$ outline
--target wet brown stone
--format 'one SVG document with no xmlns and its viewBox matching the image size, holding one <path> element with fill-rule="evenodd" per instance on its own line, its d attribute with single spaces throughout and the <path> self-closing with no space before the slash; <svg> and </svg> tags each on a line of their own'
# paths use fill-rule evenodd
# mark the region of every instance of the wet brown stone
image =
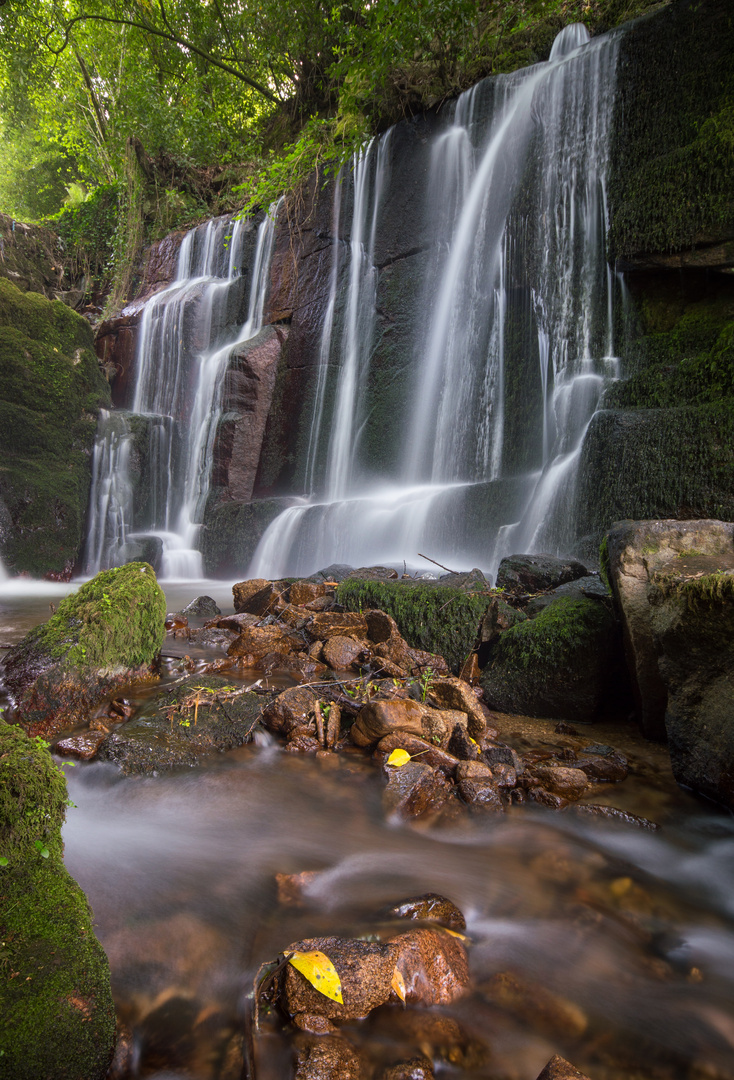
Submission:
<svg viewBox="0 0 734 1080">
<path fill-rule="evenodd" d="M 536 766 L 533 771 L 540 785 L 548 791 L 570 801 L 575 801 L 583 795 L 589 786 L 589 779 L 581 769 L 551 766 Z"/>
<path fill-rule="evenodd" d="M 212 621 L 212 625 L 222 629 L 232 630 L 239 634 L 244 627 L 256 625 L 259 621 L 260 617 L 249 613 L 242 612 L 237 614 L 224 616 Z"/>
<path fill-rule="evenodd" d="M 451 677 L 434 680 L 430 690 L 430 698 L 441 708 L 460 710 L 468 715 L 468 733 L 476 739 L 487 730 L 487 721 L 483 710 L 471 687 L 465 682 L 457 678 Z"/>
<path fill-rule="evenodd" d="M 424 1056 L 419 1056 L 393 1064 L 382 1071 L 379 1075 L 379 1080 L 435 1080 L 432 1062 Z"/>
<path fill-rule="evenodd" d="M 365 705 L 351 729 L 351 738 L 356 745 L 365 747 L 373 744 L 387 735 L 397 731 L 405 731 L 418 736 L 423 735 L 423 717 L 427 710 L 425 706 L 411 699 L 374 700 Z"/>
<path fill-rule="evenodd" d="M 497 763 L 492 769 L 493 776 L 498 787 L 503 788 L 514 788 L 517 782 L 517 774 L 515 769 L 510 765 L 503 763 Z"/>
<path fill-rule="evenodd" d="M 280 992 L 285 1009 L 291 1015 L 301 1013 L 341 1020 L 355 1019 L 366 1016 L 371 1010 L 388 1001 L 394 995 L 391 984 L 399 953 L 399 947 L 392 943 L 373 943 L 335 937 L 305 939 L 289 946 L 286 952 L 319 950 L 329 958 L 337 971 L 341 984 L 343 1005 L 318 992 L 290 963 L 286 965 L 282 978 Z"/>
<path fill-rule="evenodd" d="M 333 594 L 328 593 L 325 595 L 315 599 L 302 606 L 309 612 L 321 612 L 328 611 L 334 607 L 335 603 L 335 598 Z"/>
<path fill-rule="evenodd" d="M 262 722 L 271 731 L 281 734 L 287 734 L 299 726 L 306 724 L 308 717 L 313 711 L 317 696 L 314 691 L 306 687 L 294 687 L 285 691 L 269 703 L 263 711 Z"/>
<path fill-rule="evenodd" d="M 277 652 L 283 654 L 300 651 L 303 645 L 301 638 L 283 626 L 276 624 L 266 626 L 252 626 L 244 627 L 239 636 L 230 646 L 228 650 L 228 656 L 238 656 L 249 655 L 260 659 L 269 653 Z"/>
<path fill-rule="evenodd" d="M 377 609 L 374 609 L 364 612 L 368 630 L 367 635 L 369 639 L 376 644 L 387 642 L 392 638 L 401 638 L 400 632 L 394 619 L 389 614 Z"/>
<path fill-rule="evenodd" d="M 366 643 L 351 637 L 337 635 L 328 639 L 323 646 L 323 660 L 333 669 L 347 669 L 361 657 L 365 654 L 367 647 Z"/>
<path fill-rule="evenodd" d="M 307 625 L 307 630 L 311 638 L 326 642 L 328 639 L 338 636 L 354 638 L 358 640 L 363 640 L 368 636 L 367 629 L 367 622 L 364 616 L 358 613 L 345 612 L 341 613 L 323 612 L 315 614 Z"/>
<path fill-rule="evenodd" d="M 447 749 L 458 758 L 469 761 L 476 759 L 479 754 L 479 748 L 476 742 L 470 737 L 465 723 L 464 725 L 458 724 L 455 726 L 450 736 Z"/>
<path fill-rule="evenodd" d="M 188 627 L 188 618 L 178 613 L 170 613 L 166 615 L 165 624 L 166 631 L 176 631 L 184 629 Z"/>
<path fill-rule="evenodd" d="M 311 882 L 318 878 L 320 871 L 302 871 L 304 872 L 293 874 L 277 873 L 275 877 L 276 882 L 278 903 L 287 906 L 301 907 L 305 902 L 304 891 Z"/>
<path fill-rule="evenodd" d="M 487 1046 L 463 1030 L 456 1020 L 421 1008 L 400 1010 L 386 1010 L 375 1020 L 378 1031 L 386 1033 L 389 1038 L 398 1039 L 402 1042 L 419 1046 L 426 1054 L 452 1064 L 457 1068 L 473 1069 L 486 1064 L 489 1055 Z"/>
<path fill-rule="evenodd" d="M 588 1018 L 581 1008 L 574 1003 L 552 993 L 543 986 L 508 972 L 500 972 L 481 988 L 482 993 L 495 1005 L 505 1010 L 543 1034 L 568 1039 L 575 1039 L 583 1035 L 588 1026 Z"/>
<path fill-rule="evenodd" d="M 392 678 L 403 680 L 408 679 L 408 672 L 385 657 L 380 656 L 373 658 L 372 664 L 373 670 L 382 675 Z"/>
<path fill-rule="evenodd" d="M 459 781 L 458 788 L 461 798 L 475 810 L 488 813 L 502 813 L 504 808 L 500 794 L 493 779 L 474 778 L 466 778 Z"/>
<path fill-rule="evenodd" d="M 558 810 L 564 809 L 569 806 L 569 801 L 564 797 L 549 791 L 541 786 L 533 786 L 528 789 L 527 794 L 528 800 L 548 808 Z"/>
<path fill-rule="evenodd" d="M 621 754 L 615 753 L 604 755 L 585 754 L 581 751 L 576 762 L 576 767 L 584 772 L 590 780 L 616 783 L 625 780 L 629 771 L 627 759 Z"/>
<path fill-rule="evenodd" d="M 358 1053 L 343 1037 L 332 1035 L 327 1035 L 312 1039 L 298 1047 L 294 1080 L 365 1080 L 367 1073 Z"/>
<path fill-rule="evenodd" d="M 603 820 L 619 821 L 636 827 L 653 831 L 657 831 L 661 827 L 648 819 L 614 807 L 596 804 L 581 804 L 570 807 L 570 812 Z"/>
<path fill-rule="evenodd" d="M 556 1054 L 550 1060 L 538 1076 L 536 1080 L 589 1080 L 589 1077 L 581 1072 L 565 1059 Z"/>
<path fill-rule="evenodd" d="M 234 584 L 233 589 L 234 608 L 236 613 L 245 612 L 259 614 L 259 612 L 250 612 L 247 606 L 249 600 L 267 586 L 271 583 L 266 579 L 248 579 L 248 580 Z"/>
<path fill-rule="evenodd" d="M 414 735 L 399 731 L 388 735 L 380 740 L 373 755 L 375 760 L 383 765 L 394 749 L 403 749 L 413 757 L 434 769 L 439 768 L 448 776 L 453 776 L 459 762 L 452 755 L 436 746 Z"/>
<path fill-rule="evenodd" d="M 294 1025 L 301 1030 L 307 1033 L 315 1035 L 321 1035 L 333 1033 L 339 1029 L 330 1020 L 323 1016 L 312 1014 L 300 1013 L 295 1015 L 292 1019 Z"/>
<path fill-rule="evenodd" d="M 388 784 L 383 794 L 383 805 L 387 813 L 396 813 L 407 818 L 417 818 L 436 812 L 441 808 L 448 797 L 450 788 L 442 773 L 418 762 L 412 761 L 399 768 L 385 766 L 389 774 Z"/>
<path fill-rule="evenodd" d="M 399 635 L 379 644 L 375 647 L 375 655 L 392 663 L 414 676 L 418 676 L 429 670 L 435 675 L 449 675 L 449 669 L 444 658 L 438 655 L 410 647 Z"/>
<path fill-rule="evenodd" d="M 480 675 L 479 659 L 477 653 L 472 652 L 464 662 L 459 673 L 459 677 L 461 680 L 471 684 L 478 682 Z"/>
<path fill-rule="evenodd" d="M 457 767 L 455 775 L 457 782 L 465 780 L 491 781 L 493 778 L 493 771 L 486 765 L 479 761 L 461 761 Z"/>
<path fill-rule="evenodd" d="M 466 929 L 466 923 L 463 914 L 457 906 L 448 898 L 436 893 L 427 893 L 419 896 L 408 898 L 385 910 L 386 916 L 416 920 L 428 920 L 437 922 L 451 929 L 462 932 Z"/>
<path fill-rule="evenodd" d="M 94 757 L 107 734 L 106 730 L 98 730 L 62 739 L 54 745 L 54 752 L 64 756 L 71 756 L 81 760 L 88 760 Z"/>
<path fill-rule="evenodd" d="M 406 1003 L 429 1006 L 447 1004 L 462 996 L 469 984 L 468 958 L 463 943 L 446 931 L 423 928 L 407 932 L 390 940 L 399 950 L 397 965 L 403 977 L 406 991 Z"/>
<path fill-rule="evenodd" d="M 317 739 L 310 734 L 302 733 L 298 733 L 290 736 L 284 750 L 289 753 L 316 753 L 321 749 L 321 745 Z"/>
<path fill-rule="evenodd" d="M 440 745 L 442 749 L 447 749 L 454 730 L 458 727 L 465 729 L 468 723 L 467 713 L 457 710 L 429 708 L 425 711 L 422 724 L 424 738 L 436 745 Z"/>
<path fill-rule="evenodd" d="M 296 606 L 302 606 L 322 597 L 326 594 L 326 587 L 323 582 L 312 582 L 305 580 L 300 580 L 291 584 L 289 591 L 289 599 L 290 603 Z"/>
</svg>

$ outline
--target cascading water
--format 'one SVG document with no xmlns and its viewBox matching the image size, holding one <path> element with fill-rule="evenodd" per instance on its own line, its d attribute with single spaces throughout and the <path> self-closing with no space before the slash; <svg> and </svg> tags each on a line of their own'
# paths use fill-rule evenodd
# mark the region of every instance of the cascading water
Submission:
<svg viewBox="0 0 734 1080">
<path fill-rule="evenodd" d="M 585 27 L 575 24 L 558 35 L 549 62 L 480 84 L 457 100 L 450 123 L 433 141 L 424 212 L 434 245 L 424 273 L 422 313 L 413 336 L 414 390 L 407 402 L 395 401 L 403 422 L 402 448 L 390 478 L 371 476 L 358 457 L 364 422 L 359 405 L 375 343 L 375 234 L 389 166 L 389 134 L 354 160 L 350 258 L 334 410 L 329 429 L 324 416 L 325 373 L 321 370 L 309 450 L 308 503 L 286 509 L 265 532 L 249 570 L 254 577 L 304 573 L 331 562 L 398 564 L 427 549 L 444 563 L 472 563 L 492 570 L 509 550 L 562 550 L 571 543 L 575 471 L 583 438 L 606 381 L 618 375 L 613 346 L 613 303 L 617 283 L 606 260 L 607 205 L 606 183 L 619 37 L 611 34 L 590 42 Z M 326 467 L 319 481 L 314 465 L 328 430 Z M 329 323 L 329 345 L 338 336 Z M 319 360 L 329 363 L 329 346 Z"/>
<path fill-rule="evenodd" d="M 220 414 L 222 384 L 232 350 L 255 336 L 261 330 L 277 209 L 272 207 L 259 226 L 251 275 L 247 316 L 240 326 L 235 318 L 242 301 L 241 261 L 252 223 L 219 218 L 187 233 L 181 244 L 175 282 L 149 300 L 142 311 L 137 348 L 137 375 L 131 414 L 102 412 L 95 446 L 86 560 L 87 573 L 125 561 L 137 552 L 155 552 L 158 545 L 163 578 L 202 578 L 202 558 L 196 543 L 210 482 L 212 449 Z M 146 443 L 144 491 L 136 493 L 129 464 L 139 438 Z"/>
</svg>

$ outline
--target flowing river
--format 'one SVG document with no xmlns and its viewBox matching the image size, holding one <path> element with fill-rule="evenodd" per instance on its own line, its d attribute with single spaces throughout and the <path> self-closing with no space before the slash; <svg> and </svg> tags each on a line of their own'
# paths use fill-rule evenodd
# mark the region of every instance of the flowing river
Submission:
<svg viewBox="0 0 734 1080">
<path fill-rule="evenodd" d="M 519 806 L 500 817 L 446 822 L 437 830 L 389 821 L 382 812 L 380 771 L 361 755 L 322 760 L 284 753 L 266 736 L 195 771 L 124 779 L 111 764 L 64 765 L 72 802 L 64 832 L 67 867 L 87 892 L 110 963 L 118 1014 L 131 1033 L 131 1075 L 200 1080 L 228 1079 L 228 1040 L 240 1030 L 256 969 L 301 938 L 315 935 L 366 936 L 400 932 L 378 915 L 383 906 L 430 890 L 450 897 L 467 916 L 472 991 L 448 1008 L 423 1010 L 384 1006 L 363 1021 L 346 1024 L 346 1036 L 377 1066 L 428 1048 L 438 1075 L 501 1080 L 533 1080 L 555 1051 L 597 1080 L 627 1077 L 715 1080 L 734 1077 L 734 820 L 685 794 L 672 780 L 665 748 L 644 741 L 629 722 L 578 727 L 576 741 L 611 744 L 630 759 L 630 776 L 621 785 L 599 784 L 593 800 L 642 815 L 662 826 L 657 832 Z M 0 595 L 0 645 L 17 641 L 69 587 L 16 583 Z M 292 1044 L 267 1017 L 255 1045 L 258 1080 L 289 1077 Z M 569 742 L 549 722 L 507 718 L 500 736 L 516 747 Z M 299 908 L 278 903 L 275 874 L 318 870 Z M 230 611 L 229 589 L 223 582 L 167 586 L 169 610 L 207 590 Z M 525 990 L 513 1003 L 497 1004 L 497 974 L 509 973 Z"/>
</svg>

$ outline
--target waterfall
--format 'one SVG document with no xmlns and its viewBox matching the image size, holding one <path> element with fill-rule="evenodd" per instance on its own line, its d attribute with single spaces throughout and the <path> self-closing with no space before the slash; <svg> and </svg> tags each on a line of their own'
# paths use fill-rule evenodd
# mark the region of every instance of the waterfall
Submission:
<svg viewBox="0 0 734 1080">
<path fill-rule="evenodd" d="M 243 297 L 242 259 L 246 240 L 253 227 L 249 221 L 218 218 L 188 232 L 181 243 L 175 280 L 145 304 L 140 321 L 136 357 L 136 380 L 131 413 L 102 413 L 94 450 L 86 560 L 87 574 L 136 556 L 153 558 L 157 550 L 164 578 L 201 578 L 202 562 L 196 543 L 211 478 L 212 448 L 221 411 L 222 384 L 232 350 L 255 336 L 261 328 L 273 245 L 277 207 L 272 207 L 258 228 L 245 322 L 235 322 Z M 133 481 L 133 457 L 145 476 Z"/>
<path fill-rule="evenodd" d="M 576 469 L 583 439 L 606 382 L 619 375 L 613 340 L 614 302 L 620 286 L 606 259 L 609 136 L 614 99 L 619 34 L 590 39 L 583 25 L 572 25 L 558 35 L 548 62 L 480 83 L 457 100 L 442 131 L 434 136 L 425 188 L 425 220 L 433 241 L 424 272 L 422 309 L 413 336 L 413 390 L 408 400 L 394 402 L 402 422 L 402 446 L 391 477 L 371 475 L 358 465 L 365 388 L 376 343 L 376 238 L 390 163 L 390 133 L 366 147 L 352 165 L 353 196 L 343 326 L 333 328 L 334 306 L 329 307 L 328 349 L 321 349 L 309 448 L 308 501 L 284 511 L 265 532 L 248 571 L 255 577 L 300 574 L 334 561 L 403 563 L 423 551 L 450 565 L 478 564 L 491 571 L 509 550 L 562 550 L 572 542 Z M 335 339 L 339 341 L 339 376 L 333 416 L 326 418 L 323 389 Z M 328 434 L 327 470 L 319 482 L 314 464 Z M 332 282 L 337 281 L 339 244 L 333 244 Z"/>
</svg>

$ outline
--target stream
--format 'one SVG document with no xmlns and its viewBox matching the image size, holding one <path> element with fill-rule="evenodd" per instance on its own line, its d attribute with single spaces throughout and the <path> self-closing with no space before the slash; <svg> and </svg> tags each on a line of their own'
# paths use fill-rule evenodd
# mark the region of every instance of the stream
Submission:
<svg viewBox="0 0 734 1080">
<path fill-rule="evenodd" d="M 282 752 L 269 735 L 188 773 L 123 779 L 112 764 L 64 764 L 72 802 L 64 832 L 66 864 L 91 901 L 100 939 L 109 957 L 118 1016 L 130 1033 L 133 1076 L 211 1080 L 228 1077 L 227 1048 L 240 1029 L 256 970 L 300 938 L 319 935 L 366 936 L 400 932 L 379 910 L 410 896 L 432 891 L 448 896 L 466 915 L 473 990 L 448 1008 L 422 1010 L 385 1006 L 342 1029 L 376 1068 L 426 1048 L 434 1056 L 436 1075 L 501 1080 L 533 1080 L 554 1052 L 561 1054 L 595 1080 L 628 1077 L 715 1080 L 734 1077 L 734 819 L 682 792 L 673 781 L 664 747 L 646 742 L 627 721 L 578 731 L 591 742 L 610 743 L 630 759 L 630 776 L 622 785 L 598 785 L 593 800 L 646 816 L 662 826 L 657 832 L 519 805 L 500 817 L 443 823 L 439 830 L 385 819 L 380 772 L 361 754 L 318 759 Z M 0 595 L 0 644 L 19 640 L 70 587 L 16 582 Z M 289 1077 L 292 1040 L 267 1016 L 255 1043 L 258 1080 Z M 507 718 L 500 735 L 516 747 L 560 741 L 551 722 Z M 164 583 L 170 611 L 205 591 L 231 611 L 231 591 L 225 582 L 193 582 L 178 586 Z M 275 874 L 318 870 L 298 907 L 278 902 Z M 500 972 L 508 972 L 526 988 L 521 1000 L 499 1006 L 493 987 Z"/>
</svg>

